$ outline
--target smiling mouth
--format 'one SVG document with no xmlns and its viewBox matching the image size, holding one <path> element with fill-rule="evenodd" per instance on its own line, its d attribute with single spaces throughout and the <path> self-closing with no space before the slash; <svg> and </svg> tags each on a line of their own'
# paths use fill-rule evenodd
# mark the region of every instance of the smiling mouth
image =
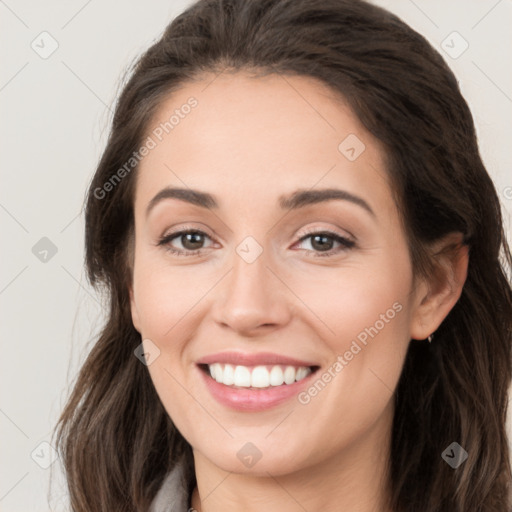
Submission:
<svg viewBox="0 0 512 512">
<path fill-rule="evenodd" d="M 220 384 L 233 388 L 252 389 L 267 389 L 291 385 L 304 379 L 319 369 L 319 366 L 266 365 L 247 366 L 218 363 L 211 364 L 198 364 L 199 368 L 210 377 Z"/>
</svg>

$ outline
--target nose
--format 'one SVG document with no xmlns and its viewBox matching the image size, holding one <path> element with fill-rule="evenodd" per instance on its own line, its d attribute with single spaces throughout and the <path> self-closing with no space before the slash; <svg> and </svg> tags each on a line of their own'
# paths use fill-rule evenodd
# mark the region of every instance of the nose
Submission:
<svg viewBox="0 0 512 512">
<path fill-rule="evenodd" d="M 253 337 L 273 329 L 283 328 L 291 319 L 291 294 L 275 271 L 267 266 L 267 260 L 264 252 L 251 264 L 235 254 L 233 267 L 224 280 L 221 290 L 215 304 L 215 316 L 218 323 L 224 328 L 230 328 L 238 334 L 249 337 Z"/>
</svg>

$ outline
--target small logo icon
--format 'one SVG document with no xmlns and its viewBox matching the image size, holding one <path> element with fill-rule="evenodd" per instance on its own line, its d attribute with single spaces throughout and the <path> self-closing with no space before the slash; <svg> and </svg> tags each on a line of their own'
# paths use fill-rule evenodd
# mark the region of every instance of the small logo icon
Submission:
<svg viewBox="0 0 512 512">
<path fill-rule="evenodd" d="M 42 237 L 32 248 L 32 252 L 41 262 L 46 263 L 52 259 L 54 255 L 58 252 L 57 246 L 47 237 Z"/>
<path fill-rule="evenodd" d="M 160 355 L 161 352 L 157 345 L 149 339 L 145 339 L 134 351 L 135 356 L 145 365 L 148 366 L 152 364 Z"/>
<path fill-rule="evenodd" d="M 42 31 L 31 43 L 31 48 L 43 59 L 47 59 L 58 49 L 59 45 L 56 39 L 47 31 Z"/>
<path fill-rule="evenodd" d="M 42 469 L 46 469 L 50 467 L 58 458 L 58 454 L 56 450 L 47 442 L 43 440 L 31 453 L 31 457 Z"/>
<path fill-rule="evenodd" d="M 248 236 L 237 246 L 236 251 L 242 259 L 248 263 L 252 263 L 260 256 L 263 251 L 262 247 L 252 236 Z"/>
<path fill-rule="evenodd" d="M 344 156 L 350 161 L 353 162 L 365 151 L 366 147 L 364 143 L 354 134 L 350 134 L 339 144 L 338 148 L 339 152 Z"/>
<path fill-rule="evenodd" d="M 252 442 L 248 442 L 237 452 L 237 456 L 242 463 L 248 468 L 252 468 L 262 457 L 262 453 Z"/>
<path fill-rule="evenodd" d="M 441 47 L 452 59 L 456 59 L 460 57 L 468 48 L 469 44 L 466 39 L 464 39 L 462 35 L 456 31 L 452 31 L 441 43 Z"/>
<path fill-rule="evenodd" d="M 452 468 L 456 469 L 468 458 L 468 454 L 457 442 L 453 442 L 442 452 L 441 456 L 445 462 L 449 464 Z"/>
</svg>

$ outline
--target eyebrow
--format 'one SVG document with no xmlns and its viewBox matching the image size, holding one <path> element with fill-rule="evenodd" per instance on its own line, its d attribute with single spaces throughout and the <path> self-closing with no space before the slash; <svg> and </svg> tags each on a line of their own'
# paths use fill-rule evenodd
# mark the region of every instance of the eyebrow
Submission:
<svg viewBox="0 0 512 512">
<path fill-rule="evenodd" d="M 350 202 L 363 208 L 374 217 L 376 217 L 375 213 L 368 203 L 362 198 L 341 189 L 327 188 L 328 189 L 302 190 L 298 190 L 287 196 L 283 195 L 278 198 L 278 202 L 281 209 L 285 209 L 294 210 L 308 206 L 332 200 L 341 200 Z M 166 187 L 156 194 L 149 203 L 146 209 L 146 216 L 148 216 L 151 210 L 160 202 L 167 199 L 178 199 L 200 207 L 211 209 L 219 209 L 219 204 L 215 197 L 208 193 L 187 188 L 180 188 Z"/>
</svg>

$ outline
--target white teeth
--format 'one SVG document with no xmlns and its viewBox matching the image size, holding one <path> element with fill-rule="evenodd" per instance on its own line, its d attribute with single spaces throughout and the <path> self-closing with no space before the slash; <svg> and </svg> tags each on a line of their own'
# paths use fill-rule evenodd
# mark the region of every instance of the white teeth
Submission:
<svg viewBox="0 0 512 512">
<path fill-rule="evenodd" d="M 223 369 L 221 364 L 217 363 L 213 365 L 213 367 L 214 377 L 217 382 L 222 383 L 223 381 Z"/>
<path fill-rule="evenodd" d="M 310 373 L 310 369 L 309 368 L 301 367 L 297 369 L 295 380 L 298 381 L 299 381 L 306 377 Z"/>
<path fill-rule="evenodd" d="M 269 373 L 265 366 L 258 366 L 253 369 L 251 376 L 251 386 L 253 387 L 262 388 L 269 387 L 270 383 L 269 382 Z"/>
<path fill-rule="evenodd" d="M 283 384 L 284 383 L 284 379 L 283 372 L 280 366 L 274 366 L 271 371 L 270 374 L 270 384 L 273 386 L 278 386 Z"/>
<path fill-rule="evenodd" d="M 234 373 L 234 385 L 242 387 L 251 387 L 251 374 L 250 370 L 246 367 L 242 366 L 236 366 Z"/>
<path fill-rule="evenodd" d="M 284 382 L 287 384 L 291 384 L 296 381 L 295 380 L 296 372 L 295 368 L 291 366 L 287 366 L 284 372 Z"/>
<path fill-rule="evenodd" d="M 225 364 L 224 368 L 223 377 L 223 384 L 228 385 L 233 385 L 234 383 L 234 369 L 232 365 Z"/>
<path fill-rule="evenodd" d="M 219 363 L 216 363 L 208 366 L 211 377 L 219 383 L 230 386 L 244 387 L 265 388 L 272 386 L 288 385 L 301 380 L 308 376 L 311 372 L 310 367 L 298 367 L 288 366 L 284 367 L 279 365 L 269 366 L 262 366 L 248 367 L 239 365 L 235 367 L 228 364 L 224 365 Z"/>
</svg>

